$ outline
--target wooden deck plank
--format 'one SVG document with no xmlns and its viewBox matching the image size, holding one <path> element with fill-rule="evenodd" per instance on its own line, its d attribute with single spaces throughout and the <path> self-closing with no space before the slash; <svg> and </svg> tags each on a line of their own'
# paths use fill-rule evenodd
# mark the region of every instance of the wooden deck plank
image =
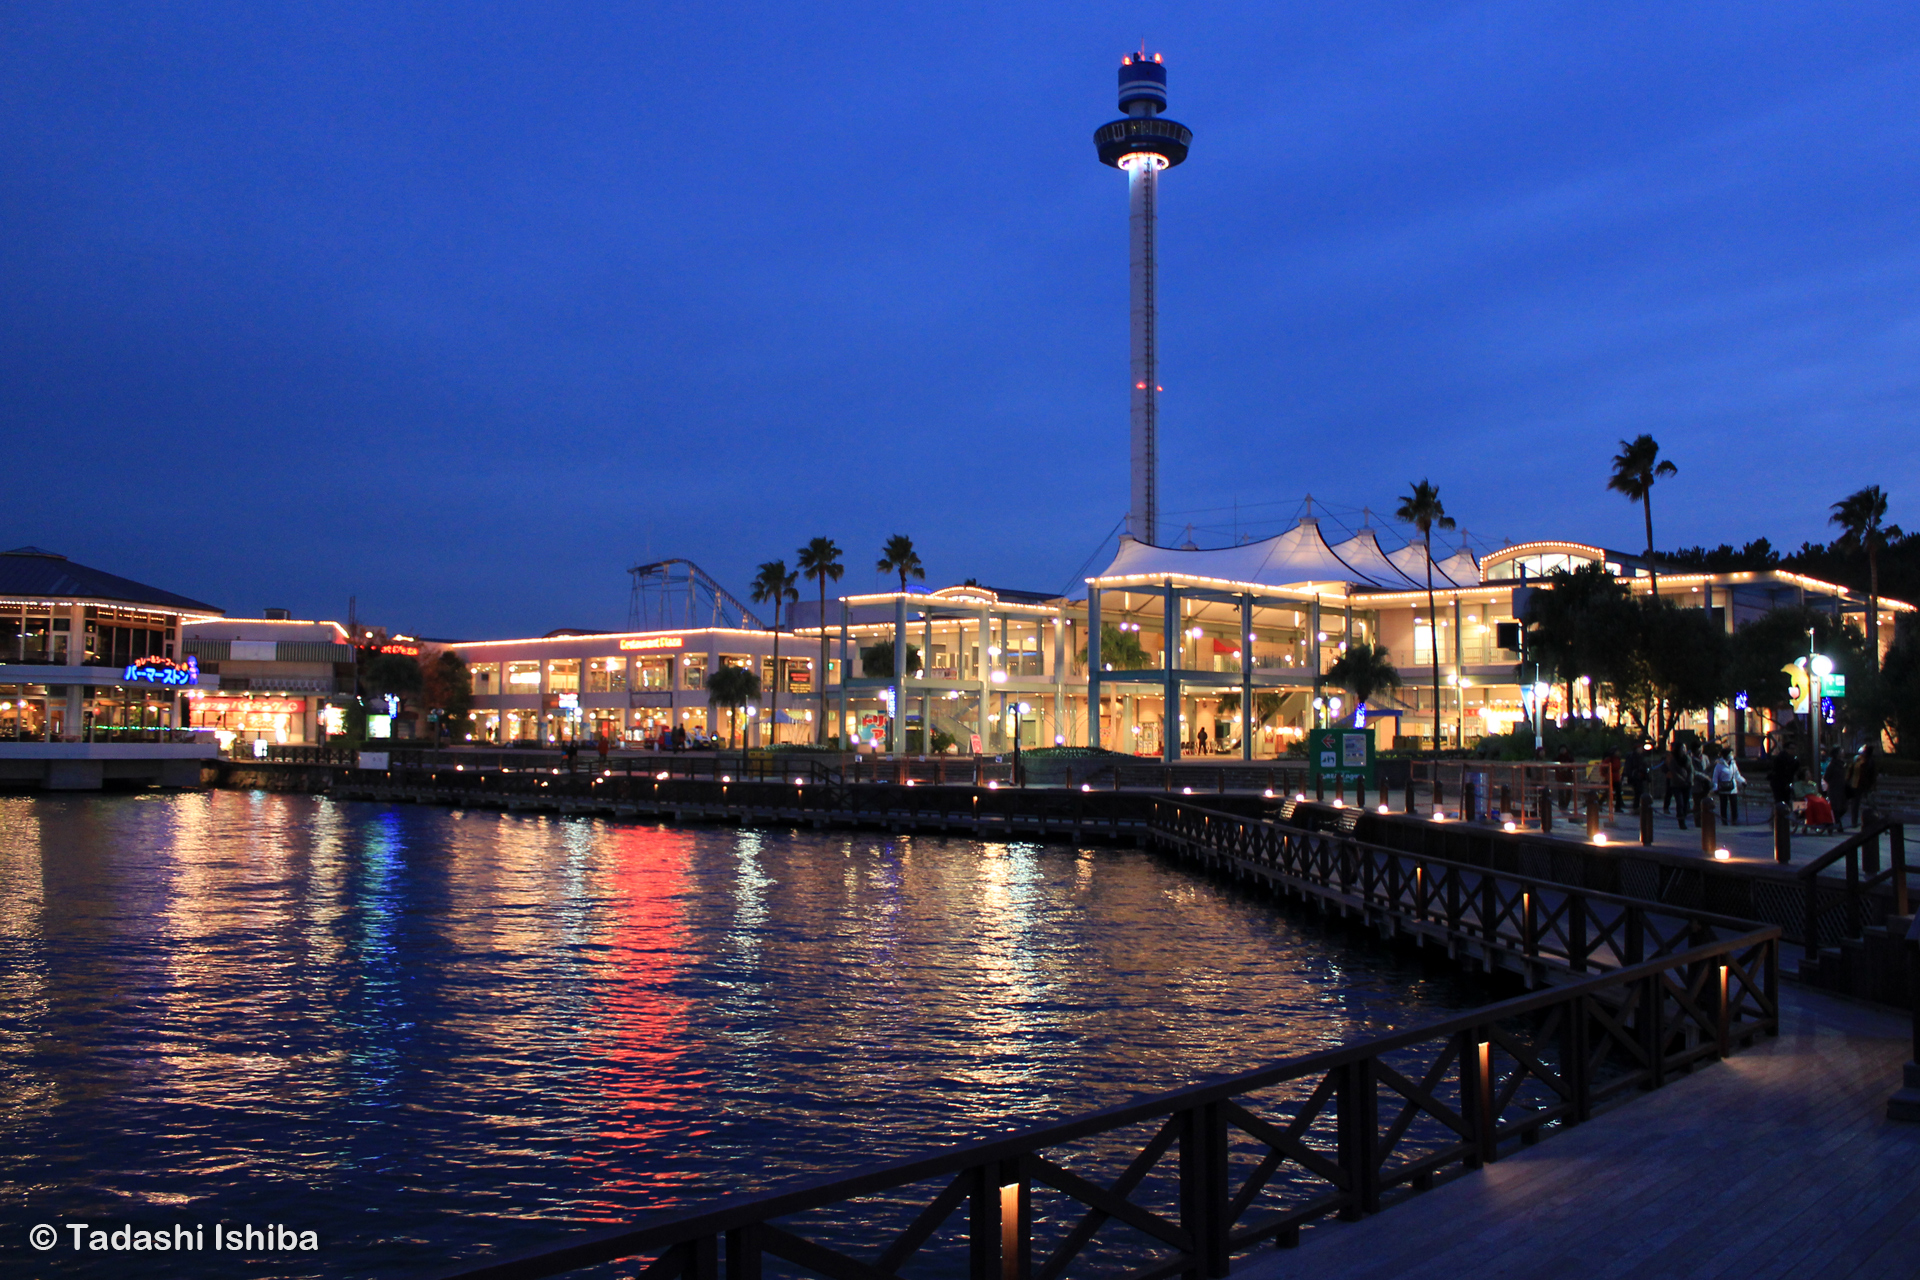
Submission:
<svg viewBox="0 0 1920 1280">
<path fill-rule="evenodd" d="M 1910 1048 L 1910 1025 L 1896 1014 L 1789 987 L 1783 991 L 1783 1034 L 1514 1154 L 1356 1224 L 1329 1223 L 1307 1230 L 1298 1249 L 1242 1255 L 1234 1274 L 1256 1280 L 1321 1276 L 1355 1280 L 1395 1277 L 1550 1277 L 1554 1280 L 1615 1280 L 1648 1275 L 1706 1280 L 1763 1277 L 1912 1277 L 1920 1272 L 1920 1127 L 1887 1122 L 1883 1111 Z"/>
</svg>

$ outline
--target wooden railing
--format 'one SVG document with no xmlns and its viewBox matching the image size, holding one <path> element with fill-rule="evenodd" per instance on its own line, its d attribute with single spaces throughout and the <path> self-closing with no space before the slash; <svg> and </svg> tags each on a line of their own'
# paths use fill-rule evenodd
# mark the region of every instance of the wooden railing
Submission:
<svg viewBox="0 0 1920 1280">
<path fill-rule="evenodd" d="M 1391 917 L 1413 926 L 1435 925 L 1452 939 L 1501 952 L 1530 964 L 1548 963 L 1575 973 L 1622 967 L 1757 928 L 1753 922 L 1674 905 L 1614 894 L 1358 841 L 1338 831 L 1319 831 L 1222 812 L 1179 800 L 1156 800 L 1148 823 L 1149 838 L 1157 845 L 1338 896 L 1342 904 L 1368 917 Z M 1778 974 L 1763 974 L 1770 999 Z M 1293 805 L 1282 805 L 1282 816 L 1291 816 Z"/>
<path fill-rule="evenodd" d="M 1883 882 L 1892 889 L 1891 915 L 1909 915 L 1909 895 L 1903 823 L 1870 816 L 1862 830 L 1797 871 L 1805 899 L 1801 939 L 1809 961 L 1816 959 L 1822 946 L 1836 944 L 1843 939 L 1861 937 L 1867 924 L 1878 924 L 1880 898 L 1875 891 Z M 1835 895 L 1833 877 L 1821 878 L 1835 863 L 1844 863 L 1844 889 Z M 1879 867 L 1879 842 L 1883 835 L 1889 842 L 1890 862 L 1884 871 Z"/>
<path fill-rule="evenodd" d="M 462 1280 L 530 1280 L 628 1259 L 646 1277 L 756 1280 L 768 1258 L 829 1280 L 887 1280 L 920 1261 L 979 1280 L 1054 1280 L 1087 1263 L 1127 1266 L 1131 1280 L 1227 1276 L 1232 1255 L 1267 1240 L 1294 1241 L 1303 1226 L 1330 1214 L 1353 1220 L 1380 1210 L 1399 1189 L 1424 1190 L 1438 1173 L 1497 1160 L 1507 1149 L 1589 1119 L 1597 1108 L 1778 1030 L 1778 1007 L 1767 976 L 1775 971 L 1779 930 L 1760 928 L 1435 1022 L 976 1143 L 763 1194 L 715 1202 L 650 1225 L 585 1236 L 548 1250 L 444 1273 Z"/>
</svg>

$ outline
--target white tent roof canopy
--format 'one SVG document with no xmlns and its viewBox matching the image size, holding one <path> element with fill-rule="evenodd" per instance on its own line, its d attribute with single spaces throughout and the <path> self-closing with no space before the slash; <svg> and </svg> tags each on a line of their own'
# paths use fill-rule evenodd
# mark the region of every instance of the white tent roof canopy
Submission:
<svg viewBox="0 0 1920 1280">
<path fill-rule="evenodd" d="M 1386 554 L 1370 529 L 1334 547 L 1327 543 L 1316 520 L 1308 516 L 1288 532 L 1263 540 L 1231 547 L 1187 550 L 1149 545 L 1123 535 L 1113 561 L 1087 581 L 1112 589 L 1129 581 L 1178 580 L 1232 588 L 1250 586 L 1303 591 L 1334 586 L 1398 590 L 1426 585 L 1427 564 L 1424 548 L 1416 543 Z M 1469 551 L 1463 550 L 1433 565 L 1435 586 L 1447 587 L 1479 584 L 1478 565 Z M 1084 583 L 1071 594 L 1074 599 L 1086 598 Z"/>
</svg>

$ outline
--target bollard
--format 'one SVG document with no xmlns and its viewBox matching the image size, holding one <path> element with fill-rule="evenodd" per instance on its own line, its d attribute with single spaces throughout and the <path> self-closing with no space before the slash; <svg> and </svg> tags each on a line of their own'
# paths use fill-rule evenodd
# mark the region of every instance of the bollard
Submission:
<svg viewBox="0 0 1920 1280">
<path fill-rule="evenodd" d="M 1314 782 L 1315 790 L 1315 798 L 1317 802 L 1322 802 L 1325 798 L 1325 783 L 1324 774 L 1316 774 Z"/>
<path fill-rule="evenodd" d="M 1543 834 L 1551 833 L 1553 825 L 1553 803 L 1550 790 L 1543 787 L 1536 798 L 1536 807 L 1540 822 L 1541 828 Z"/>
<path fill-rule="evenodd" d="M 1445 811 L 1443 787 L 1436 769 L 1432 784 L 1432 805 L 1433 813 L 1437 815 L 1443 815 Z"/>
<path fill-rule="evenodd" d="M 1503 814 L 1510 814 L 1514 812 L 1512 803 L 1511 786 L 1507 783 L 1502 783 L 1500 789 L 1500 809 Z"/>
<path fill-rule="evenodd" d="M 1600 829 L 1600 807 L 1597 793 L 1588 792 L 1585 799 L 1586 835 L 1591 842 L 1598 834 Z"/>
<path fill-rule="evenodd" d="M 1365 777 L 1363 775 L 1356 779 L 1356 805 L 1363 810 L 1367 808 L 1367 790 Z"/>
<path fill-rule="evenodd" d="M 1773 807 L 1773 833 L 1774 855 L 1777 863 L 1788 865 L 1791 861 L 1790 808 L 1785 802 L 1776 802 Z"/>
<path fill-rule="evenodd" d="M 1699 830 L 1702 852 L 1711 856 L 1717 844 L 1717 817 L 1714 798 L 1710 795 L 1697 801 L 1697 825 Z"/>
<path fill-rule="evenodd" d="M 1344 773 L 1337 772 L 1335 779 L 1335 798 L 1343 804 L 1345 800 L 1344 781 Z"/>
<path fill-rule="evenodd" d="M 1651 846 L 1654 841 L 1654 830 L 1652 797 L 1650 792 L 1644 792 L 1639 796 L 1637 804 L 1640 834 L 1640 843 L 1644 846 Z"/>
</svg>

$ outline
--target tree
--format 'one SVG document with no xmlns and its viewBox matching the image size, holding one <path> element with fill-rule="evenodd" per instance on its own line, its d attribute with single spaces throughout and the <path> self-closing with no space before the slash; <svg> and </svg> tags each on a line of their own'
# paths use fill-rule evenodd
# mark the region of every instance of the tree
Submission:
<svg viewBox="0 0 1920 1280">
<path fill-rule="evenodd" d="M 815 581 L 819 589 L 820 662 L 816 682 L 820 697 L 821 714 L 817 717 L 818 741 L 824 745 L 827 725 L 825 690 L 828 659 L 828 637 L 825 607 L 826 585 L 829 580 L 837 581 L 843 576 L 844 568 L 840 560 L 841 550 L 830 538 L 816 537 L 798 551 L 797 568 L 800 576 Z"/>
<path fill-rule="evenodd" d="M 1365 705 L 1375 692 L 1399 687 L 1402 683 L 1387 644 L 1362 641 L 1351 645 L 1324 673 L 1325 679 L 1351 693 L 1357 707 Z"/>
<path fill-rule="evenodd" d="M 877 570 L 884 573 L 898 573 L 901 592 L 906 592 L 908 576 L 924 581 L 926 577 L 925 569 L 909 537 L 900 533 L 889 538 L 883 548 L 882 555 L 876 565 Z"/>
<path fill-rule="evenodd" d="M 749 705 L 761 696 L 762 686 L 758 675 L 746 667 L 724 666 L 710 674 L 706 682 L 711 706 L 727 708 L 729 716 L 729 748 L 734 746 L 737 714 L 740 708 Z"/>
<path fill-rule="evenodd" d="M 1657 573 L 1654 563 L 1654 542 L 1651 512 L 1651 494 L 1655 481 L 1659 478 L 1677 474 L 1677 467 L 1670 461 L 1659 459 L 1659 445 L 1650 434 L 1642 434 L 1631 442 L 1621 440 L 1621 451 L 1613 460 L 1613 472 L 1606 486 L 1643 506 L 1651 593 L 1658 596 Z"/>
<path fill-rule="evenodd" d="M 782 605 L 797 602 L 799 597 L 797 589 L 798 575 L 788 571 L 783 560 L 761 563 L 751 586 L 751 597 L 757 603 L 770 603 L 773 611 L 773 637 L 772 650 L 774 685 L 769 698 L 769 722 L 772 732 L 777 733 L 778 693 L 781 680 L 779 661 L 779 642 Z"/>
<path fill-rule="evenodd" d="M 467 663 L 461 655 L 451 650 L 440 650 L 422 665 L 421 701 L 429 711 L 439 713 L 439 722 L 444 725 L 452 741 L 462 741 L 473 701 L 471 677 Z"/>
<path fill-rule="evenodd" d="M 1887 496 L 1878 485 L 1870 485 L 1833 504 L 1829 522 L 1840 527 L 1843 535 L 1835 541 L 1850 549 L 1864 551 L 1868 564 L 1868 610 L 1866 634 L 1870 664 L 1877 670 L 1879 655 L 1879 591 L 1878 554 L 1885 541 L 1887 531 L 1882 527 L 1888 504 Z M 1897 527 L 1890 531 L 1898 536 Z"/>
<path fill-rule="evenodd" d="M 1255 692 L 1254 701 L 1254 715 L 1251 724 L 1243 725 L 1243 733 L 1251 734 L 1278 715 L 1283 708 L 1285 695 L 1275 692 Z M 1221 694 L 1217 703 L 1219 715 L 1228 719 L 1241 712 L 1241 697 L 1237 691 Z"/>
<path fill-rule="evenodd" d="M 1836 671 L 1848 679 L 1847 697 L 1840 701 L 1840 711 L 1850 726 L 1876 736 L 1886 719 L 1877 713 L 1881 704 L 1876 695 L 1874 673 L 1868 661 L 1866 642 L 1859 629 L 1829 613 L 1803 606 L 1788 606 L 1772 610 L 1742 625 L 1729 642 L 1728 690 L 1747 693 L 1749 707 L 1783 710 L 1790 705 L 1789 681 L 1783 669 L 1808 655 L 1810 648 L 1833 659 Z"/>
<path fill-rule="evenodd" d="M 392 697 L 397 698 L 399 710 L 404 710 L 407 699 L 417 697 L 423 688 L 423 673 L 419 662 L 413 657 L 403 654 L 374 652 L 364 659 L 359 666 L 359 686 L 364 694 L 375 698 Z"/>
<path fill-rule="evenodd" d="M 1568 710 L 1574 707 L 1574 681 L 1583 676 L 1589 680 L 1591 710 L 1596 703 L 1591 690 L 1593 683 L 1613 684 L 1617 700 L 1624 704 L 1634 700 L 1626 690 L 1635 683 L 1632 662 L 1637 650 L 1638 615 L 1631 609 L 1628 589 L 1600 562 L 1586 562 L 1574 570 L 1556 569 L 1537 581 L 1524 606 L 1524 619 L 1528 628 L 1528 646 L 1543 668 L 1565 687 Z"/>
<path fill-rule="evenodd" d="M 1433 755 L 1438 759 L 1441 737 L 1439 629 L 1433 585 L 1432 531 L 1436 528 L 1447 530 L 1455 528 L 1455 522 L 1445 514 L 1437 488 L 1423 478 L 1402 500 L 1396 512 L 1396 518 L 1417 528 L 1422 537 L 1426 555 L 1426 589 L 1429 607 L 1428 620 L 1432 640 L 1431 649 L 1434 726 Z"/>
<path fill-rule="evenodd" d="M 859 651 L 864 675 L 871 677 L 891 677 L 894 672 L 894 643 L 892 639 L 883 639 L 870 646 L 861 647 Z M 906 670 L 909 675 L 922 671 L 922 659 L 917 645 L 908 644 L 906 654 Z"/>
<path fill-rule="evenodd" d="M 1113 624 L 1103 623 L 1101 628 L 1100 653 L 1104 669 L 1125 670 L 1144 670 L 1156 665 L 1141 643 L 1136 632 L 1130 630 L 1124 631 Z M 1088 654 L 1083 648 L 1078 655 L 1081 669 L 1085 670 Z"/>
</svg>

